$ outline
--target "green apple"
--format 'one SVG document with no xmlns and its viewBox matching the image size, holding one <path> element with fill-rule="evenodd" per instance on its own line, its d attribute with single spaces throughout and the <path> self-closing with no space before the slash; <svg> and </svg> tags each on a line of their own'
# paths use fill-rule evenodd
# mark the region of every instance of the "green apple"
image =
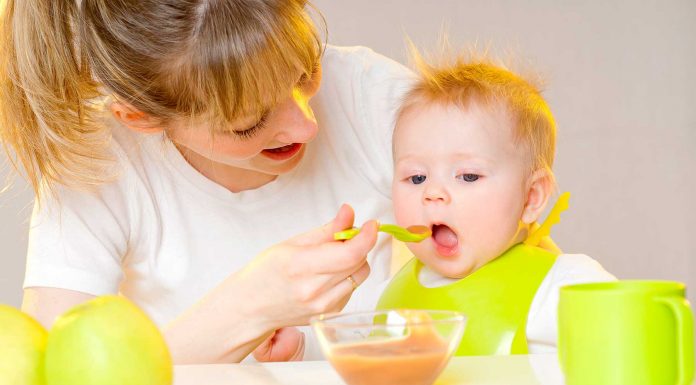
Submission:
<svg viewBox="0 0 696 385">
<path fill-rule="evenodd" d="M 47 332 L 39 323 L 28 315 L 12 307 L 0 304 L 0 385 L 45 385 L 44 374 L 44 354 L 46 346 Z"/>
<path fill-rule="evenodd" d="M 117 296 L 103 296 L 91 300 L 73 308 L 58 318 L 49 333 L 47 342 L 45 364 L 47 385 L 171 385 L 173 376 L 173 368 L 171 358 L 166 344 L 156 325 L 135 305 L 123 297 Z"/>
</svg>

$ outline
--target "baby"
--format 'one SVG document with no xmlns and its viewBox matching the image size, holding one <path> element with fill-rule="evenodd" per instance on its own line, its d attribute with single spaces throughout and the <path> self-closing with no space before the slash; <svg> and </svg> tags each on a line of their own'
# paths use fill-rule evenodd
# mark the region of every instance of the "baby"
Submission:
<svg viewBox="0 0 696 385">
<path fill-rule="evenodd" d="M 394 176 L 392 192 L 396 221 L 401 226 L 426 225 L 432 229 L 432 237 L 422 242 L 406 244 L 415 256 L 388 283 L 377 303 L 379 309 L 408 308 L 458 310 L 467 315 L 467 324 L 457 355 L 516 354 L 554 352 L 556 347 L 556 311 L 560 287 L 568 284 L 616 279 L 590 257 L 579 254 L 562 254 L 552 242 L 540 248 L 529 237 L 555 189 L 552 169 L 555 147 L 555 122 L 547 104 L 536 88 L 516 74 L 484 61 L 458 61 L 451 65 L 436 67 L 427 64 L 417 56 L 419 79 L 407 95 L 399 112 L 393 136 Z M 295 328 L 285 328 L 253 352 L 256 359 L 262 361 L 301 359 L 304 346 L 304 337 Z M 363 309 L 373 308 L 378 292 L 371 299 L 363 298 L 358 301 Z"/>
<path fill-rule="evenodd" d="M 522 243 L 527 239 L 555 189 L 552 167 L 554 158 L 556 127 L 551 111 L 537 89 L 520 76 L 485 61 L 467 61 L 460 59 L 451 65 L 431 66 L 416 54 L 420 79 L 407 95 L 398 115 L 393 137 L 394 176 L 392 193 L 396 220 L 399 225 L 426 225 L 432 229 L 432 237 L 420 243 L 408 243 L 408 248 L 416 257 L 406 264 L 388 285 L 378 303 L 378 308 L 419 308 L 459 310 L 468 315 L 467 327 L 457 354 L 462 355 L 533 353 L 554 351 L 556 344 L 556 312 L 559 288 L 567 284 L 615 279 L 596 262 L 586 255 L 566 254 Z"/>
</svg>

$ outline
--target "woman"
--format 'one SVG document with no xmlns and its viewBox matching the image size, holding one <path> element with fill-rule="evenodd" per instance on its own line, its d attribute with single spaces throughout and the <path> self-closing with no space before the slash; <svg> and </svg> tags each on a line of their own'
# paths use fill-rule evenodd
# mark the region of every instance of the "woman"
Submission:
<svg viewBox="0 0 696 385">
<path fill-rule="evenodd" d="M 354 225 L 353 207 L 361 219 L 389 219 L 390 141 L 394 111 L 411 74 L 399 65 L 364 48 L 324 48 L 301 0 L 102 1 L 98 0 L 8 0 L 3 18 L 0 101 L 0 135 L 38 194 L 30 232 L 23 309 L 47 326 L 65 310 L 94 296 L 120 292 L 142 307 L 162 328 L 176 363 L 237 362 L 279 328 L 305 324 L 312 315 L 343 309 L 355 289 L 369 292 L 388 277 L 389 244 L 378 240 L 375 220 L 365 222 L 361 235 L 345 243 L 333 241 L 331 233 Z"/>
</svg>

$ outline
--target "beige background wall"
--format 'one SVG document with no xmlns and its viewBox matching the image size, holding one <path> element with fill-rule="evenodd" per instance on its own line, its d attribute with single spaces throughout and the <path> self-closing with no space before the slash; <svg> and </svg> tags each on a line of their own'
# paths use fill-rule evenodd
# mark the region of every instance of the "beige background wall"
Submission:
<svg viewBox="0 0 696 385">
<path fill-rule="evenodd" d="M 621 278 L 653 278 L 686 281 L 691 288 L 690 297 L 694 303 L 696 288 L 696 161 L 696 2 L 691 0 L 673 1 L 605 1 L 559 2 L 552 0 L 523 1 L 415 0 L 314 0 L 327 19 L 330 43 L 345 45 L 366 45 L 401 62 L 406 62 L 404 37 L 407 33 L 421 47 L 435 44 L 444 23 L 454 44 L 490 46 L 494 52 L 511 52 L 542 73 L 548 81 L 546 95 L 557 118 L 559 129 L 556 171 L 561 191 L 572 191 L 571 206 L 554 232 L 554 237 L 566 251 L 587 253 L 597 259 L 609 270 Z M 0 197 L 0 302 L 19 306 L 31 194 L 20 184 Z"/>
</svg>

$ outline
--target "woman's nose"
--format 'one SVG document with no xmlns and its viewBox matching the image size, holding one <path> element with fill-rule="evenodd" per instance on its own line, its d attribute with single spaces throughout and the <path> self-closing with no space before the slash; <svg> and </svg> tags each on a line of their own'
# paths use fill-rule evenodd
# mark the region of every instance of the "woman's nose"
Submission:
<svg viewBox="0 0 696 385">
<path fill-rule="evenodd" d="M 445 186 L 435 181 L 431 181 L 433 182 L 427 184 L 423 192 L 423 204 L 446 204 L 450 203 L 451 197 Z"/>
<path fill-rule="evenodd" d="M 277 141 L 285 143 L 305 143 L 311 141 L 316 135 L 318 131 L 318 126 L 313 112 L 309 104 L 309 99 L 298 90 L 294 90 L 292 98 L 286 102 L 285 115 L 280 129 L 275 138 Z"/>
</svg>

